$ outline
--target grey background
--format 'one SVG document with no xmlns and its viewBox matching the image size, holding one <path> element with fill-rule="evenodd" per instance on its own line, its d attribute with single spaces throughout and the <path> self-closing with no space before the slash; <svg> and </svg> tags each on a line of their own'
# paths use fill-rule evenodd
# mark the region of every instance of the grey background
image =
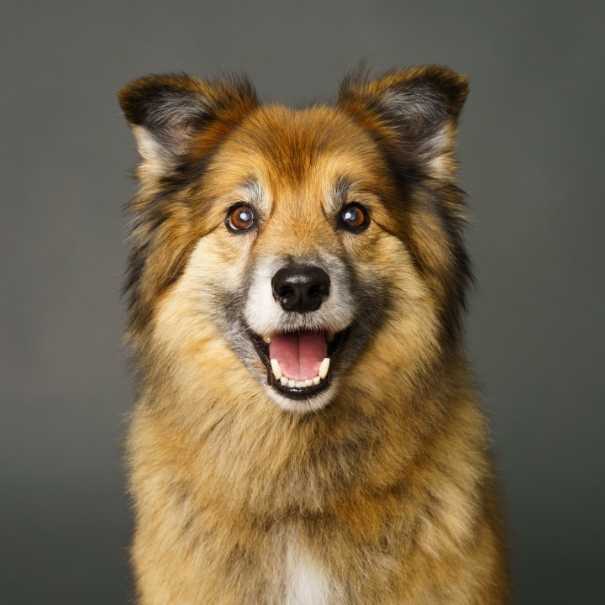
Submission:
<svg viewBox="0 0 605 605">
<path fill-rule="evenodd" d="M 509 512 L 516 603 L 602 603 L 605 492 L 604 483 L 603 260 L 604 76 L 603 3 L 517 2 L 320 2 L 106 2 L 4 3 L 2 22 L 1 164 L 2 174 L 0 385 L 1 523 L 0 600 L 4 603 L 128 603 L 129 595 L 127 549 L 131 524 L 120 448 L 133 392 L 120 339 L 125 316 L 119 294 L 125 262 L 125 228 L 120 209 L 133 190 L 134 147 L 115 100 L 115 91 L 129 79 L 150 72 L 182 69 L 201 76 L 232 70 L 248 72 L 264 98 L 297 103 L 332 96 L 343 73 L 363 58 L 378 69 L 418 63 L 443 62 L 472 76 L 472 92 L 462 121 L 460 151 L 473 217 L 468 239 L 478 279 L 468 323 L 468 344 L 485 397 Z"/>
</svg>

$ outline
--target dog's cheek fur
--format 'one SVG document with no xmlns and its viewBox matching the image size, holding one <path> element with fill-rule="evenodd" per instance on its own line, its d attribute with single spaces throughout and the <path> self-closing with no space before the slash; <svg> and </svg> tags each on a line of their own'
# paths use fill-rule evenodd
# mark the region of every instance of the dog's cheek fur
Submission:
<svg viewBox="0 0 605 605">
<path fill-rule="evenodd" d="M 232 235 L 221 224 L 218 228 L 198 242 L 186 269 L 186 279 L 180 291 L 186 290 L 192 299 L 197 300 L 197 312 L 203 320 L 212 323 L 217 331 L 217 337 L 237 355 L 239 361 L 243 363 L 259 377 L 265 370 L 248 336 L 242 319 L 246 300 L 250 275 L 250 265 L 256 234 Z M 195 325 L 192 325 L 188 338 L 195 338 Z"/>
<path fill-rule="evenodd" d="M 158 299 L 149 328 L 149 337 L 142 358 L 148 361 L 146 383 L 154 386 L 153 400 L 172 402 L 188 401 L 189 405 L 183 406 L 177 405 L 170 411 L 185 425 L 198 422 L 201 431 L 216 401 L 220 401 L 221 409 L 245 407 L 255 403 L 263 403 L 259 384 L 241 362 L 248 357 L 251 362 L 258 361 L 251 346 L 240 348 L 230 345 L 230 330 L 239 330 L 239 324 L 231 322 L 225 306 L 227 302 L 238 305 L 238 298 L 245 273 L 247 253 L 241 246 L 251 245 L 241 241 L 238 252 L 228 245 L 230 240 L 217 230 L 198 240 L 179 280 Z M 169 394 L 172 390 L 179 395 L 173 397 Z"/>
<path fill-rule="evenodd" d="M 196 239 L 196 234 L 191 221 L 191 211 L 188 205 L 163 198 L 159 194 L 155 201 L 133 199 L 132 207 L 135 218 L 130 237 L 131 246 L 125 290 L 129 295 L 129 336 L 134 344 L 145 330 L 151 318 L 156 301 L 159 295 L 172 285 L 182 273 Z"/>
<path fill-rule="evenodd" d="M 466 296 L 468 288 L 472 282 L 472 275 L 470 261 L 463 243 L 463 229 L 465 222 L 463 193 L 454 185 L 433 185 L 417 189 L 409 199 L 405 220 L 407 224 L 405 243 L 420 274 L 433 294 L 439 313 L 441 343 L 445 350 L 454 348 L 460 343 L 462 315 L 466 307 Z"/>
<path fill-rule="evenodd" d="M 378 400 L 386 392 L 391 392 L 395 398 L 399 393 L 410 390 L 427 375 L 439 360 L 441 352 L 439 311 L 438 302 L 426 280 L 419 271 L 408 249 L 401 239 L 386 233 L 381 233 L 369 247 L 361 245 L 355 261 L 356 273 L 361 292 L 368 297 L 365 313 L 359 322 L 369 324 L 370 333 L 366 334 L 366 344 L 346 383 L 359 395 L 364 392 L 367 401 Z"/>
</svg>

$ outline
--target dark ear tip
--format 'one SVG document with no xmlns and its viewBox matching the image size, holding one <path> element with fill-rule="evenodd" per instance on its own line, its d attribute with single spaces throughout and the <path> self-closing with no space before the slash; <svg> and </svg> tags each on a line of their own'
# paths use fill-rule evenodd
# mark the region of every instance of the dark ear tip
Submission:
<svg viewBox="0 0 605 605">
<path fill-rule="evenodd" d="M 151 74 L 133 80 L 120 89 L 117 95 L 119 104 L 128 122 L 135 125 L 140 125 L 144 124 L 148 113 L 149 107 L 167 93 L 172 92 L 190 92 L 196 89 L 196 81 L 186 74 Z"/>
<path fill-rule="evenodd" d="M 257 105 L 258 101 L 253 85 L 244 77 L 238 77 L 234 76 L 212 81 L 199 80 L 184 73 L 169 73 L 165 74 L 154 74 L 141 77 L 130 82 L 118 91 L 118 102 L 128 122 L 134 125 L 145 125 L 148 119 L 153 120 L 154 108 L 158 108 L 167 100 L 173 100 L 178 97 L 184 99 L 198 99 L 200 108 L 206 105 L 213 105 L 220 106 L 222 102 L 240 103 L 247 108 Z"/>
<path fill-rule="evenodd" d="M 147 106 L 149 102 L 155 96 L 153 91 L 157 92 L 158 84 L 161 78 L 160 76 L 149 75 L 138 78 L 129 82 L 118 91 L 118 102 L 128 122 L 135 125 L 141 125 L 145 122 L 145 118 L 147 114 Z"/>
<path fill-rule="evenodd" d="M 366 97 L 379 97 L 389 90 L 397 89 L 402 90 L 413 90 L 417 87 L 431 89 L 438 94 L 444 104 L 449 115 L 456 120 L 469 93 L 469 82 L 467 77 L 446 66 L 436 65 L 421 65 L 387 72 L 375 80 L 370 79 L 368 69 L 359 69 L 349 74 L 341 84 L 338 97 L 339 102 L 345 102 L 357 96 Z"/>
<path fill-rule="evenodd" d="M 132 114 L 132 83 L 124 86 L 118 91 L 117 96 L 118 102 L 120 107 L 126 118 L 130 122 L 132 122 L 133 115 Z"/>
<path fill-rule="evenodd" d="M 470 91 L 469 78 L 446 66 L 440 65 L 430 65 L 419 68 L 418 78 L 427 80 L 446 97 L 450 113 L 456 118 L 459 114 Z"/>
</svg>

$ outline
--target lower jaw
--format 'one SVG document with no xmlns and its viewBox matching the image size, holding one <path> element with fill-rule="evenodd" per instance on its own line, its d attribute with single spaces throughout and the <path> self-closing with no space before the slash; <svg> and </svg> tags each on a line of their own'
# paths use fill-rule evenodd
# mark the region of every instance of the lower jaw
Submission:
<svg viewBox="0 0 605 605">
<path fill-rule="evenodd" d="M 328 389 L 332 380 L 332 372 L 325 379 L 321 380 L 319 384 L 301 388 L 295 387 L 286 387 L 282 385 L 280 381 L 276 380 L 271 370 L 267 370 L 267 384 L 281 395 L 294 400 L 305 400 L 310 399 L 318 395 Z"/>
</svg>

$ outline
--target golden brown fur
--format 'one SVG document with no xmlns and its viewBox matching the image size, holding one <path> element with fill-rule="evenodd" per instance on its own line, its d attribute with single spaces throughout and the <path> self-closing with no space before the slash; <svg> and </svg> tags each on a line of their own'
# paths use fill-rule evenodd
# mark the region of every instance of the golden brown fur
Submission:
<svg viewBox="0 0 605 605">
<path fill-rule="evenodd" d="M 131 207 L 135 218 L 130 275 L 130 337 L 139 369 L 139 394 L 129 438 L 131 486 L 137 516 L 133 558 L 140 605 L 267 604 L 289 603 L 290 561 L 309 563 L 329 584 L 325 604 L 503 604 L 508 599 L 502 536 L 485 426 L 463 351 L 458 321 L 469 271 L 459 234 L 464 200 L 455 185 L 454 139 L 458 114 L 466 95 L 466 81 L 446 68 L 428 67 L 394 72 L 372 83 L 360 78 L 345 84 L 335 107 L 319 106 L 297 111 L 278 106 L 260 106 L 251 88 L 240 82 L 206 83 L 180 76 L 142 78 L 122 91 L 120 100 L 137 136 L 143 160 L 139 169 L 141 188 Z M 257 258 L 283 251 L 302 257 L 318 245 L 353 264 L 361 284 L 378 280 L 389 309 L 348 370 L 339 377 L 337 394 L 325 408 L 304 415 L 285 412 L 269 399 L 262 385 L 222 335 L 220 292 L 237 292 Z M 235 237 L 223 227 L 225 213 L 241 183 L 253 175 L 266 191 L 263 227 L 253 236 Z M 352 184 L 349 194 L 371 208 L 372 226 L 360 236 L 341 235 L 330 226 L 330 190 L 344 174 Z M 401 128 L 387 111 L 392 91 L 409 93 L 406 102 L 439 100 L 438 130 L 423 131 L 421 117 L 411 115 Z M 204 114 L 190 119 L 196 107 L 186 106 L 186 118 L 149 113 L 146 103 L 180 100 L 183 90 L 188 104 L 201 98 Z M 163 146 L 161 154 L 138 128 L 156 129 L 155 142 Z"/>
</svg>

